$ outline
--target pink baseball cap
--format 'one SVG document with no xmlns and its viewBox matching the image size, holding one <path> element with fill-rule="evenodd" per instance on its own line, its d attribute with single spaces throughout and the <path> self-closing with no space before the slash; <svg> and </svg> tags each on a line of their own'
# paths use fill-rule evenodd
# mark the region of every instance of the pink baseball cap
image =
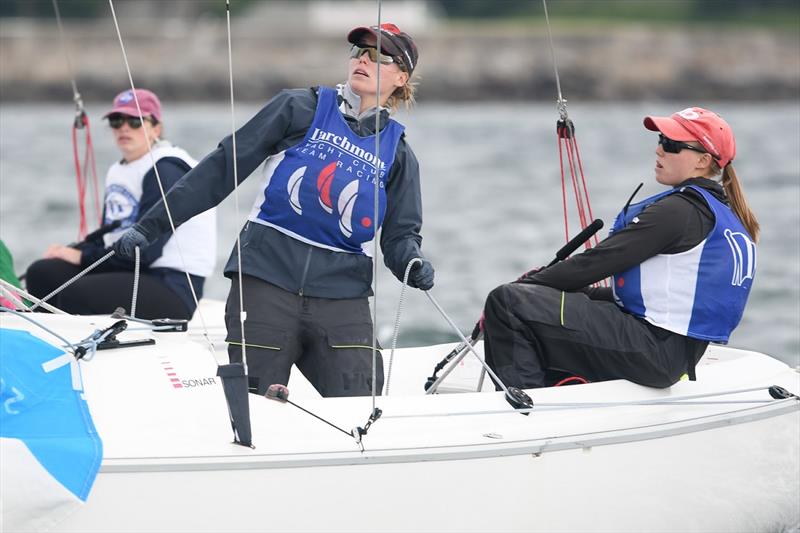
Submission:
<svg viewBox="0 0 800 533">
<path fill-rule="evenodd" d="M 656 131 L 673 140 L 682 142 L 697 141 L 716 159 L 719 165 L 723 168 L 734 159 L 736 151 L 735 140 L 732 130 L 729 124 L 714 112 L 698 107 L 690 107 L 666 117 L 646 116 L 643 121 L 644 125 L 648 130 Z"/>
<path fill-rule="evenodd" d="M 146 89 L 136 89 L 134 98 L 134 91 L 129 89 L 118 94 L 114 99 L 113 104 L 113 108 L 102 117 L 106 119 L 110 114 L 118 113 L 136 117 L 140 116 L 137 108 L 136 101 L 138 99 L 139 106 L 143 117 L 151 116 L 159 122 L 161 122 L 161 104 L 159 99 L 156 94 Z"/>
</svg>

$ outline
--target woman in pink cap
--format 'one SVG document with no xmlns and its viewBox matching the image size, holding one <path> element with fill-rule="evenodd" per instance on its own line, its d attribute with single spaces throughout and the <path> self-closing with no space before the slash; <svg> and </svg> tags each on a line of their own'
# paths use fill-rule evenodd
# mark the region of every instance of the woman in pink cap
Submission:
<svg viewBox="0 0 800 533">
<path fill-rule="evenodd" d="M 524 388 L 544 387 L 569 374 L 594 381 L 624 378 L 644 386 L 669 387 L 686 374 L 694 380 L 694 368 L 710 341 L 725 344 L 741 318 L 755 274 L 758 222 L 748 206 L 731 162 L 736 154 L 732 129 L 718 114 L 695 106 L 666 117 L 645 117 L 645 128 L 659 133 L 656 150 L 655 179 L 670 189 L 632 205 L 630 199 L 618 216 L 608 237 L 590 250 L 493 290 L 486 299 L 484 324 L 486 359 L 506 385 Z M 611 276 L 611 288 L 592 286 Z"/>
<path fill-rule="evenodd" d="M 116 145 L 123 157 L 110 167 L 106 176 L 103 218 L 103 226 L 80 243 L 68 246 L 53 245 L 48 248 L 43 259 L 31 264 L 26 275 L 27 288 L 35 297 L 44 297 L 109 252 L 114 242 L 162 197 L 157 179 L 167 191 L 197 163 L 186 151 L 162 139 L 162 113 L 160 101 L 154 93 L 146 89 L 125 90 L 114 98 L 112 109 L 106 115 Z M 212 273 L 216 258 L 216 223 L 213 209 L 186 223 L 176 234 L 163 237 L 140 255 L 140 274 L 136 312 L 139 318 L 190 318 L 196 308 L 187 279 L 188 272 L 199 299 L 202 295 L 204 279 Z M 119 306 L 131 311 L 135 263 L 132 258 L 112 257 L 54 296 L 50 303 L 68 312 L 76 314 L 109 314 Z"/>
<path fill-rule="evenodd" d="M 243 306 L 247 314 L 244 326 L 251 389 L 263 395 L 271 384 L 287 384 L 292 366 L 296 365 L 323 396 L 370 395 L 373 388 L 372 322 L 368 303 L 373 275 L 373 235 L 381 227 L 380 242 L 385 264 L 399 280 L 411 260 L 420 256 L 422 218 L 419 167 L 401 124 L 390 116 L 400 105 L 413 103 L 414 89 L 411 78 L 417 66 L 418 50 L 412 38 L 392 23 L 376 27 L 358 27 L 348 33 L 347 81 L 335 87 L 318 87 L 283 90 L 236 133 L 236 159 L 238 178 L 244 179 L 263 163 L 263 182 L 241 234 L 241 257 L 235 246 L 224 272 L 233 281 L 226 309 L 230 361 L 242 361 L 238 272 L 242 275 Z M 233 142 L 229 136 L 170 192 L 167 201 L 176 225 L 222 201 L 234 188 Z M 123 236 L 117 249 L 125 256 L 170 231 L 164 207 L 159 204 Z M 426 259 L 411 271 L 409 284 L 424 290 L 432 288 L 435 270 Z M 381 355 L 377 357 L 375 390 L 380 394 L 383 381 Z M 374 205 L 380 204 L 376 221 Z"/>
</svg>

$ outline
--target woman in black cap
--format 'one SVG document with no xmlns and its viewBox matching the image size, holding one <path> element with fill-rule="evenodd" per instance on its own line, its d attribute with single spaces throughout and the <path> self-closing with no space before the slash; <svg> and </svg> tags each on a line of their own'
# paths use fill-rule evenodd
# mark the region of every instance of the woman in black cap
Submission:
<svg viewBox="0 0 800 533">
<path fill-rule="evenodd" d="M 237 174 L 246 179 L 264 160 L 264 183 L 241 233 L 241 258 L 234 248 L 224 274 L 233 280 L 226 307 L 230 362 L 242 361 L 238 272 L 242 273 L 245 317 L 244 328 L 251 388 L 263 395 L 271 383 L 286 384 L 294 363 L 323 396 L 358 396 L 372 393 L 372 324 L 368 303 L 372 280 L 372 243 L 374 228 L 382 228 L 380 240 L 386 266 L 401 280 L 408 262 L 420 256 L 422 214 L 418 162 L 404 135 L 404 127 L 389 116 L 401 103 L 412 104 L 414 91 L 410 81 L 419 56 L 412 38 L 391 23 L 373 27 L 358 27 L 349 33 L 350 50 L 347 82 L 335 88 L 321 87 L 283 90 L 235 134 Z M 234 188 L 232 136 L 228 137 L 169 193 L 167 200 L 176 226 L 222 201 Z M 170 229 L 163 203 L 156 206 L 125 235 L 116 249 L 123 255 L 131 255 L 135 246 L 145 246 Z M 409 284 L 426 291 L 433 286 L 434 269 L 425 259 L 410 272 Z M 376 390 L 380 393 L 383 381 L 382 360 L 378 357 Z M 379 179 L 378 220 L 374 220 L 375 175 Z M 376 112 L 380 127 L 380 152 L 375 156 Z M 378 31 L 381 35 L 381 54 L 377 49 Z"/>
</svg>

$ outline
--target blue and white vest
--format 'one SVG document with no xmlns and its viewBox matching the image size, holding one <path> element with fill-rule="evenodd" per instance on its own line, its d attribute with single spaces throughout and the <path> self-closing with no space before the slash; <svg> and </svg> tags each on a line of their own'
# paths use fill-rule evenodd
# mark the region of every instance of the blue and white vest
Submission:
<svg viewBox="0 0 800 533">
<path fill-rule="evenodd" d="M 696 339 L 725 343 L 740 320 L 753 282 L 756 266 L 756 247 L 749 234 L 731 209 L 701 187 L 688 186 L 703 196 L 715 216 L 715 226 L 704 240 L 692 249 L 676 254 L 659 254 L 634 267 L 613 276 L 613 289 L 616 302 L 626 311 L 640 317 L 661 328 Z M 619 214 L 611 232 L 620 230 L 633 222 L 644 209 L 668 195 L 685 190 L 676 188 L 643 200 Z"/>
<path fill-rule="evenodd" d="M 249 217 L 250 221 L 272 227 L 285 234 L 314 246 L 335 251 L 372 255 L 370 242 L 376 229 L 380 227 L 386 211 L 386 178 L 395 156 L 396 149 L 404 129 L 399 123 L 391 119 L 380 133 L 379 158 L 375 162 L 375 136 L 362 137 L 353 132 L 342 115 L 337 104 L 337 92 L 333 89 L 321 87 L 314 119 L 303 140 L 298 144 L 268 158 L 264 168 L 265 180 L 263 196 L 258 196 Z M 378 223 L 374 222 L 375 183 L 376 165 L 378 169 L 379 189 Z"/>
<path fill-rule="evenodd" d="M 106 247 L 110 247 L 131 226 L 138 220 L 144 177 L 153 167 L 155 162 L 166 157 L 176 157 L 193 167 L 198 163 L 186 151 L 163 140 L 153 145 L 152 154 L 148 153 L 135 161 L 123 163 L 118 162 L 111 166 L 107 174 L 105 189 L 105 206 L 104 225 L 121 219 L 121 224 L 116 230 L 105 235 L 104 240 Z M 162 255 L 149 266 L 153 268 L 168 268 L 184 272 L 184 263 L 181 259 L 182 254 L 188 273 L 202 277 L 207 277 L 212 275 L 216 260 L 216 209 L 212 208 L 192 218 L 181 225 L 163 247 Z"/>
</svg>

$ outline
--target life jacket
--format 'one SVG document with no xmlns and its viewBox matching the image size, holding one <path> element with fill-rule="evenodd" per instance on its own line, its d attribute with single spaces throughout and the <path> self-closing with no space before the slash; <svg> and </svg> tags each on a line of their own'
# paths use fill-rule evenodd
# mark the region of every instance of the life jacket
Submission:
<svg viewBox="0 0 800 533">
<path fill-rule="evenodd" d="M 144 177 L 154 166 L 154 162 L 166 157 L 173 157 L 182 160 L 190 167 L 194 167 L 197 163 L 186 151 L 166 141 L 160 141 L 153 146 L 152 155 L 148 153 L 133 162 L 118 162 L 112 165 L 107 173 L 105 195 L 104 224 L 109 224 L 118 220 L 122 223 L 115 230 L 104 235 L 105 246 L 109 247 L 121 237 L 124 232 L 138 220 Z M 212 274 L 216 260 L 216 210 L 212 208 L 194 217 L 182 224 L 164 245 L 161 256 L 151 264 L 149 268 L 168 268 L 207 278 Z"/>
<path fill-rule="evenodd" d="M 343 117 L 337 105 L 337 91 L 321 86 L 313 121 L 302 141 L 296 145 L 270 157 L 265 164 L 263 195 L 259 195 L 249 216 L 250 221 L 269 226 L 291 237 L 314 246 L 335 251 L 371 255 L 371 241 L 376 230 L 382 223 L 386 210 L 386 178 L 394 160 L 397 146 L 404 130 L 403 126 L 391 119 L 379 134 L 380 143 L 377 161 L 375 157 L 376 135 L 362 137 L 354 133 Z M 376 224 L 374 213 L 376 167 L 379 181 L 378 219 Z"/>
<path fill-rule="evenodd" d="M 705 200 L 715 217 L 715 225 L 703 241 L 689 250 L 674 254 L 658 254 L 635 266 L 613 276 L 613 289 L 616 303 L 626 311 L 664 329 L 693 338 L 725 344 L 741 319 L 754 278 L 756 267 L 756 247 L 750 235 L 731 209 L 701 187 L 689 186 Z M 611 232 L 618 231 L 634 222 L 644 209 L 671 194 L 684 191 L 686 186 L 655 195 L 631 206 L 618 215 Z"/>
</svg>

